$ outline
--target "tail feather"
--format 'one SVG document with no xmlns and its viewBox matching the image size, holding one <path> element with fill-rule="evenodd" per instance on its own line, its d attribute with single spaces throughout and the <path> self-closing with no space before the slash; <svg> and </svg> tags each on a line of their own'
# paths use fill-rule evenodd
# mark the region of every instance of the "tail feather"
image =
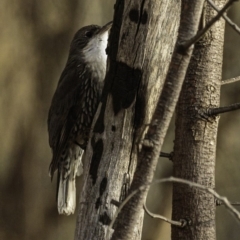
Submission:
<svg viewBox="0 0 240 240">
<path fill-rule="evenodd" d="M 72 171 L 69 176 L 65 179 L 64 179 L 62 174 L 60 174 L 59 184 L 58 191 L 58 210 L 59 214 L 62 214 L 69 215 L 74 213 L 76 205 L 76 191 L 75 180 L 74 171 Z"/>
<path fill-rule="evenodd" d="M 69 215 L 74 213 L 76 206 L 76 186 L 75 179 L 79 172 L 79 169 L 83 168 L 82 167 L 82 156 L 84 151 L 82 149 L 78 150 L 78 156 L 72 158 L 72 153 L 70 158 L 68 155 L 68 160 L 65 160 L 65 167 L 64 165 L 59 168 L 58 185 L 57 196 L 58 210 L 59 214 L 62 214 Z"/>
</svg>

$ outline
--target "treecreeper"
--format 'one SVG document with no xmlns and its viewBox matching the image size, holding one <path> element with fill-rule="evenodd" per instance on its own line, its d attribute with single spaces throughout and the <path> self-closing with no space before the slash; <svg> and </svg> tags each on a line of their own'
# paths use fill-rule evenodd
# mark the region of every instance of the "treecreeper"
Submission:
<svg viewBox="0 0 240 240">
<path fill-rule="evenodd" d="M 69 54 L 66 65 L 60 77 L 57 87 L 53 96 L 48 116 L 48 122 L 49 144 L 52 150 L 52 160 L 49 169 L 49 175 L 53 178 L 54 173 L 57 169 L 57 205 L 59 214 L 69 215 L 74 213 L 76 205 L 76 186 L 75 182 L 76 176 L 82 175 L 83 169 L 83 163 L 84 151 L 88 142 L 91 125 L 101 97 L 106 71 L 106 64 L 107 58 L 106 51 L 109 33 L 112 23 L 109 23 L 102 27 L 95 25 L 86 26 L 77 31 L 71 43 Z"/>
</svg>

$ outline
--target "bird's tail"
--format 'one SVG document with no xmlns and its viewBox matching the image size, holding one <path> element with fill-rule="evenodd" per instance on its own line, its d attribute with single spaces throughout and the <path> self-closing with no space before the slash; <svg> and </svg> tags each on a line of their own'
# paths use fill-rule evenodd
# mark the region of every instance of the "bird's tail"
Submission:
<svg viewBox="0 0 240 240">
<path fill-rule="evenodd" d="M 81 153 L 77 158 L 78 159 L 67 159 L 70 161 L 66 169 L 66 164 L 64 167 L 60 167 L 58 174 L 59 174 L 58 179 L 58 187 L 57 196 L 58 210 L 59 214 L 69 215 L 74 213 L 76 205 L 76 186 L 75 179 L 79 170 L 79 166 L 82 165 L 82 159 L 83 149 Z"/>
</svg>

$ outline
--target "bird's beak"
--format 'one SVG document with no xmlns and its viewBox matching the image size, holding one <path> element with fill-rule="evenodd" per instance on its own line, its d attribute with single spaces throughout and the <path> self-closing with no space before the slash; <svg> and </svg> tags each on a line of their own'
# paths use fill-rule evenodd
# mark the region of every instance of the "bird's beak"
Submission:
<svg viewBox="0 0 240 240">
<path fill-rule="evenodd" d="M 109 31 L 112 25 L 112 21 L 106 24 L 101 28 L 99 30 L 97 34 L 101 35 L 107 31 Z"/>
</svg>

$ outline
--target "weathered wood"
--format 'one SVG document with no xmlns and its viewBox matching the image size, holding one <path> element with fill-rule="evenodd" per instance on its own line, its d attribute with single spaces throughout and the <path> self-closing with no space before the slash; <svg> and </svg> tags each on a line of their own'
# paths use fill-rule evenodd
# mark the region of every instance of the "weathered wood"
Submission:
<svg viewBox="0 0 240 240">
<path fill-rule="evenodd" d="M 162 145 L 179 97 L 182 86 L 193 50 L 193 45 L 189 48 L 184 48 L 183 46 L 196 35 L 200 20 L 204 0 L 198 0 L 194 1 L 190 0 L 183 0 L 181 10 L 181 18 L 177 42 L 163 89 L 159 100 L 144 141 L 142 146 L 142 150 L 139 152 L 137 169 L 135 172 L 132 184 L 130 190 L 130 192 L 141 188 L 142 191 L 135 194 L 121 211 L 119 217 L 122 221 L 117 225 L 112 238 L 113 240 L 118 239 L 131 239 L 132 233 L 145 200 L 149 187 L 147 184 L 152 182 Z"/>
<path fill-rule="evenodd" d="M 173 160 L 174 176 L 195 182 L 211 188 L 215 188 L 215 164 L 216 146 L 218 122 L 218 117 L 208 117 L 201 114 L 208 108 L 219 107 L 222 64 L 224 33 L 224 21 L 220 20 L 210 30 L 196 45 L 191 60 L 178 104 L 176 120 L 176 134 Z M 216 238 L 215 229 L 215 203 L 214 196 L 206 192 L 181 184 L 175 183 L 173 186 L 173 206 L 172 219 L 176 220 L 185 219 L 191 222 L 191 225 L 181 229 L 172 225 L 172 239 L 175 240 L 187 239 L 192 240 L 202 240 L 209 239 L 213 240 Z M 210 7 L 206 7 L 205 12 L 206 19 L 207 23 L 217 13 Z M 219 0 L 215 3 L 222 6 L 225 0 Z"/>
<path fill-rule="evenodd" d="M 113 201 L 120 202 L 125 197 L 132 179 L 136 166 L 137 143 L 141 138 L 149 123 L 161 91 L 171 58 L 177 35 L 180 8 L 178 0 L 165 0 L 161 1 L 155 0 L 131 1 L 116 1 L 113 25 L 110 36 L 110 46 L 108 50 L 109 57 L 108 62 L 108 70 L 101 103 L 95 118 L 93 126 L 93 134 L 87 148 L 86 159 L 84 175 L 85 181 L 82 192 L 75 236 L 75 240 L 98 239 L 106 239 L 108 225 L 112 219 L 117 208 Z M 129 239 L 141 239 L 143 212 L 141 208 L 137 222 L 134 228 L 134 232 Z"/>
</svg>

